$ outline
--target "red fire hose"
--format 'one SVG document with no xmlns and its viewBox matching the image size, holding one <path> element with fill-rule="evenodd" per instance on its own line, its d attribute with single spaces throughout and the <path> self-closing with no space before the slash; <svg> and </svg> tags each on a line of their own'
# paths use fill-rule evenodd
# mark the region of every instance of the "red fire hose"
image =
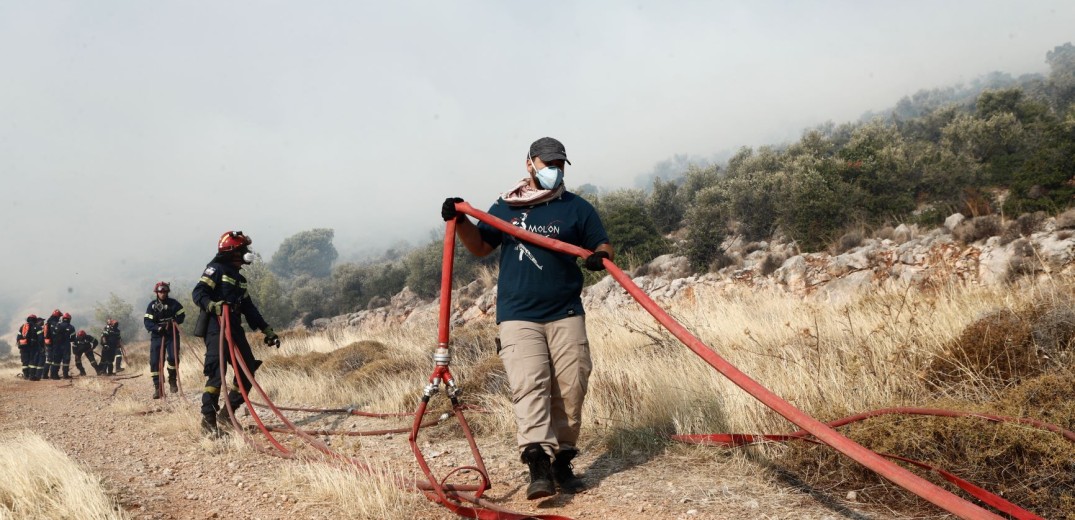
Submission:
<svg viewBox="0 0 1075 520">
<path fill-rule="evenodd" d="M 570 520 L 556 515 L 529 515 L 502 510 L 480 497 L 491 486 L 479 451 L 462 412 L 464 407 L 459 402 L 459 390 L 450 371 L 449 329 L 451 309 L 451 288 L 455 235 L 455 220 L 447 222 L 444 244 L 438 345 L 434 354 L 435 367 L 414 418 L 409 441 L 426 481 L 407 481 L 398 477 L 392 477 L 399 485 L 420 490 L 429 498 L 461 516 L 480 519 L 519 520 L 531 518 L 554 520 Z M 997 519 L 1001 517 L 959 497 L 845 437 L 832 428 L 836 424 L 825 424 L 811 417 L 762 386 L 722 358 L 662 310 L 613 263 L 605 258 L 604 264 L 609 273 L 652 315 L 693 352 L 742 389 L 802 429 L 787 436 L 828 445 L 903 488 L 964 519 Z M 475 465 L 458 467 L 438 480 L 433 474 L 417 444 L 417 439 L 428 404 L 443 383 L 475 460 Z M 260 394 L 268 407 L 284 423 L 284 428 L 275 428 L 298 436 L 311 446 L 332 459 L 347 462 L 371 473 L 376 471 L 355 459 L 337 453 L 308 433 L 295 427 L 273 403 L 254 378 L 232 339 L 229 305 L 225 305 L 220 321 L 222 331 L 219 348 L 222 387 L 227 378 L 224 360 L 224 344 L 228 344 L 231 362 Z M 456 204 L 456 210 L 515 237 L 551 250 L 585 258 L 591 251 L 525 231 L 461 202 Z M 276 448 L 278 456 L 293 457 L 293 453 L 274 439 L 255 411 L 242 378 L 236 377 L 240 391 L 258 428 Z M 482 483 L 477 486 L 448 484 L 447 479 L 461 470 L 477 472 Z M 236 431 L 243 431 L 228 401 L 224 401 Z M 989 501 L 990 505 L 1012 513 L 1001 502 Z M 255 447 L 270 454 L 251 440 L 244 432 L 244 438 Z M 733 436 L 733 443 L 746 441 L 745 436 Z M 908 462 L 929 469 L 937 469 L 914 461 Z M 966 483 L 965 489 L 976 486 Z"/>
<path fill-rule="evenodd" d="M 831 427 L 806 414 L 755 381 L 725 360 L 672 318 L 641 290 L 627 275 L 607 258 L 602 261 L 610 275 L 647 311 L 693 352 L 743 390 L 821 441 L 903 488 L 963 519 L 1000 519 L 1001 517 L 961 498 L 845 437 Z M 467 202 L 458 202 L 455 210 L 476 218 L 480 221 L 514 237 L 559 252 L 585 258 L 593 253 L 582 248 L 527 231 L 472 207 Z"/>
<path fill-rule="evenodd" d="M 221 385 L 226 387 L 226 366 L 224 355 L 225 342 L 228 347 L 229 358 L 236 371 L 241 371 L 253 388 L 257 390 L 264 402 L 263 406 L 268 407 L 284 425 L 284 428 L 266 427 L 255 410 L 242 377 L 236 377 L 238 388 L 258 428 L 274 447 L 276 451 L 264 447 L 253 441 L 241 426 L 229 402 L 225 397 L 225 404 L 230 419 L 234 427 L 252 447 L 264 453 L 287 458 L 294 458 L 295 454 L 272 436 L 271 431 L 283 431 L 297 436 L 309 445 L 332 460 L 348 463 L 370 474 L 379 474 L 403 487 L 421 491 L 431 500 L 444 506 L 459 516 L 488 520 L 522 520 L 531 519 L 554 520 L 571 520 L 557 515 L 532 515 L 510 511 L 482 499 L 481 495 L 490 484 L 471 432 L 462 414 L 463 406 L 458 404 L 457 398 L 453 398 L 453 408 L 476 458 L 476 466 L 465 466 L 452 470 L 440 480 L 433 478 L 432 473 L 413 441 L 417 439 L 417 433 L 429 399 L 424 397 L 415 415 L 415 423 L 410 430 L 412 443 L 428 481 L 408 480 L 379 472 L 358 460 L 335 452 L 324 443 L 309 433 L 296 427 L 271 400 L 255 379 L 233 340 L 230 316 L 230 306 L 225 304 L 220 318 L 221 334 L 218 353 L 221 360 Z M 446 480 L 456 473 L 467 470 L 478 471 L 481 482 L 479 486 L 449 484 Z M 435 374 L 440 373 L 442 378 L 447 371 L 438 366 Z"/>
</svg>

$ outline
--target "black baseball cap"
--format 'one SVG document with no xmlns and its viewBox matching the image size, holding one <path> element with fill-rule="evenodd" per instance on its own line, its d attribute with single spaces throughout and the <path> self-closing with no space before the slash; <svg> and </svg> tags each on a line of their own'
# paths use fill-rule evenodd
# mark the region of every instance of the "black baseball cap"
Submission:
<svg viewBox="0 0 1075 520">
<path fill-rule="evenodd" d="M 560 141 L 550 137 L 543 137 L 533 142 L 530 147 L 528 156 L 532 158 L 536 157 L 540 158 L 543 162 L 548 163 L 555 160 L 563 160 L 568 164 L 572 163 L 567 159 L 565 147 Z"/>
</svg>

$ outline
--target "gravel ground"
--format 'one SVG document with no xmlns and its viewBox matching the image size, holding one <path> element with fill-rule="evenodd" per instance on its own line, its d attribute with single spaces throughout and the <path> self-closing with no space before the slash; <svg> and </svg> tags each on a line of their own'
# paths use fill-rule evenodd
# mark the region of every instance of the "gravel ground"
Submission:
<svg viewBox="0 0 1075 520">
<path fill-rule="evenodd" d="M 303 489 L 288 489 L 277 480 L 283 466 L 297 462 L 234 447 L 230 441 L 202 439 L 197 432 L 198 388 L 159 402 L 149 398 L 149 380 L 144 371 L 128 371 L 120 375 L 128 379 L 89 376 L 69 381 L 28 382 L 5 373 L 0 383 L 0 431 L 34 430 L 99 477 L 132 518 L 163 519 L 246 518 L 260 519 L 295 518 L 361 518 L 329 501 L 309 498 Z M 591 448 L 575 462 L 591 489 L 577 495 L 560 495 L 536 502 L 525 501 L 526 472 L 508 439 L 478 439 L 493 485 L 485 497 L 511 510 L 532 514 L 554 514 L 579 519 L 634 518 L 687 519 L 756 518 L 820 519 L 871 518 L 840 498 L 803 490 L 776 478 L 772 469 L 714 449 L 674 447 L 653 458 L 637 454 L 619 459 Z M 382 463 L 400 471 L 414 471 L 417 467 L 405 434 L 370 437 L 334 437 L 332 448 Z M 435 474 L 442 476 L 451 468 L 473 463 L 459 427 L 446 424 L 423 430 L 420 441 Z M 409 423 L 402 421 L 317 416 L 296 413 L 291 416 L 307 428 L 380 429 Z M 415 519 L 455 518 L 444 509 L 424 501 L 407 515 Z"/>
</svg>

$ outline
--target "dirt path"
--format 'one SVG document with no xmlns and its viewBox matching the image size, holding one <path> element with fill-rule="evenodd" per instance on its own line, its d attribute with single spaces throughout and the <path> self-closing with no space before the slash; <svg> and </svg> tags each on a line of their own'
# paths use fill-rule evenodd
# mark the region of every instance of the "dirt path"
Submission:
<svg viewBox="0 0 1075 520">
<path fill-rule="evenodd" d="M 198 435 L 197 406 L 201 382 L 188 383 L 184 397 L 158 401 L 149 400 L 149 380 L 145 372 L 129 371 L 121 375 L 138 377 L 117 380 L 90 376 L 68 381 L 29 382 L 14 378 L 13 372 L 5 372 L 0 384 L 0 431 L 34 430 L 101 478 L 107 489 L 133 518 L 160 519 L 248 518 L 256 519 L 299 518 L 360 518 L 328 501 L 310 498 L 302 489 L 287 489 L 277 479 L 285 465 L 299 463 L 236 448 L 228 441 L 210 441 Z M 480 439 L 479 444 L 494 483 L 486 497 L 516 511 L 563 515 L 578 519 L 648 518 L 673 519 L 769 518 L 839 519 L 869 517 L 852 511 L 838 500 L 793 488 L 759 466 L 714 450 L 712 455 L 699 455 L 696 448 L 675 448 L 649 460 L 642 457 L 614 458 L 596 453 L 584 454 L 577 463 L 591 489 L 577 496 L 561 495 L 537 503 L 525 501 L 526 472 L 507 439 Z M 403 472 L 417 468 L 404 435 L 333 438 L 333 448 L 387 463 Z M 444 425 L 423 432 L 425 448 L 436 473 L 471 462 L 468 449 L 456 427 Z M 299 417 L 307 426 L 370 429 L 392 426 L 375 420 L 346 423 L 338 418 Z M 418 519 L 455 518 L 440 507 L 422 501 L 410 518 Z M 699 456 L 708 459 L 698 466 Z"/>
</svg>

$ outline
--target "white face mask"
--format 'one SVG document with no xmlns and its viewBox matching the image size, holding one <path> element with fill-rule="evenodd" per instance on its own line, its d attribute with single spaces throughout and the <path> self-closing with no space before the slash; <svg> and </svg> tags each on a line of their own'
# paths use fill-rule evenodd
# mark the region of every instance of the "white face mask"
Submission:
<svg viewBox="0 0 1075 520">
<path fill-rule="evenodd" d="M 243 254 L 242 259 L 244 264 L 251 264 L 255 261 L 260 259 L 260 255 L 255 252 L 251 249 L 247 249 L 249 250 Z"/>
<path fill-rule="evenodd" d="M 555 188 L 562 182 L 563 176 L 563 172 L 560 168 L 553 166 L 547 166 L 539 170 L 536 169 L 536 165 L 533 161 L 533 157 L 530 157 L 532 167 L 535 168 L 535 177 L 543 189 L 549 190 Z"/>
</svg>

